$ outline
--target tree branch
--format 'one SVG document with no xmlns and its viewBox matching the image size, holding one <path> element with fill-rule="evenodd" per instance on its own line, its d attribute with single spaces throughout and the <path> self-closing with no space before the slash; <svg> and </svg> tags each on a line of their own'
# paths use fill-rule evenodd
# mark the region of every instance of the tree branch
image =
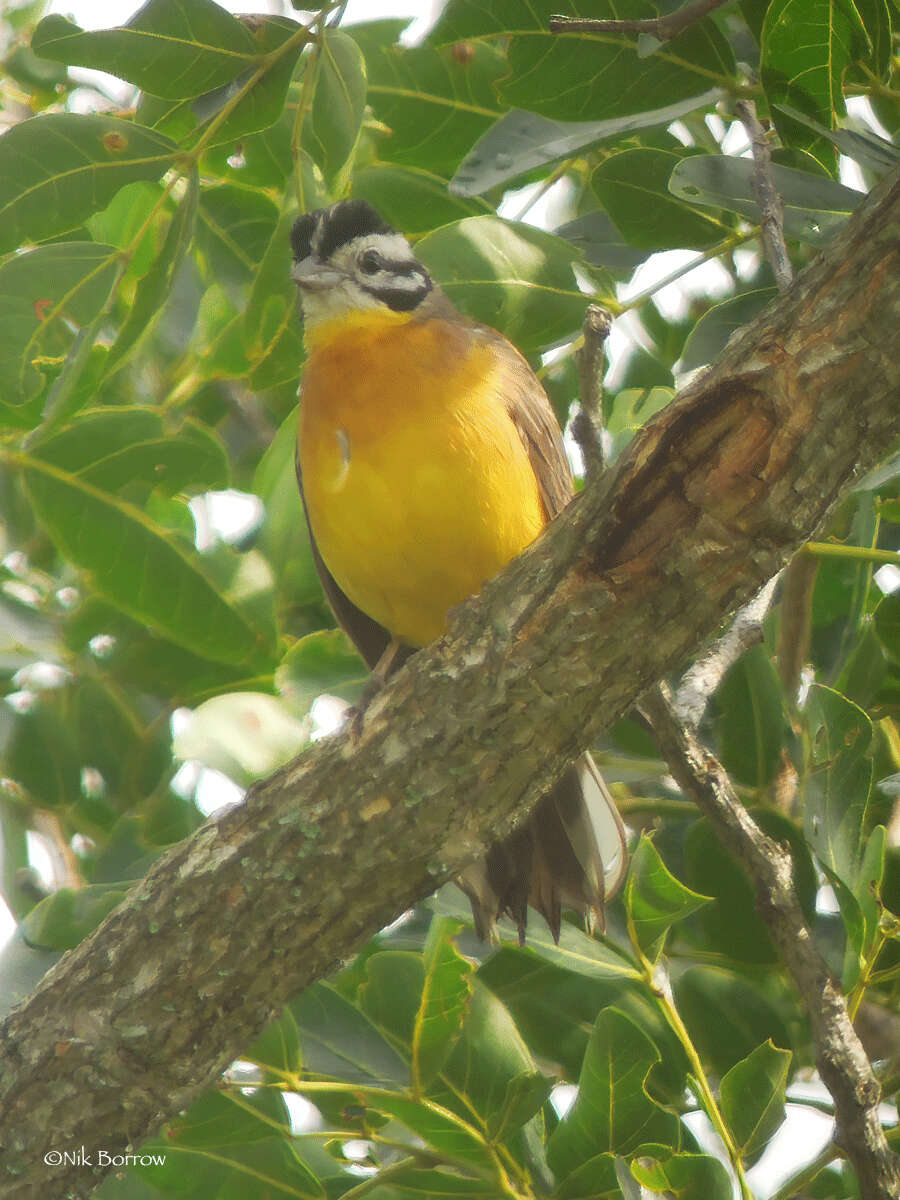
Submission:
<svg viewBox="0 0 900 1200">
<path fill-rule="evenodd" d="M 649 34 L 662 42 L 670 40 L 730 0 L 695 0 L 676 11 L 657 18 L 635 19 L 597 19 L 554 16 L 549 19 L 549 29 L 551 33 L 581 33 L 602 32 L 618 34 Z"/>
<path fill-rule="evenodd" d="M 762 623 L 770 607 L 779 576 L 774 576 L 751 601 L 740 609 L 729 628 L 714 644 L 683 676 L 673 702 L 678 719 L 694 731 L 699 726 L 709 700 L 718 687 L 728 670 L 746 650 L 762 641 L 763 635 Z"/>
<path fill-rule="evenodd" d="M 5 1194 L 10 1200 L 86 1196 L 98 1177 L 43 1163 L 46 1152 L 66 1145 L 115 1153 L 140 1140 L 193 1101 L 248 1044 L 286 999 L 329 971 L 394 916 L 453 876 L 521 818 L 569 761 L 663 674 L 676 669 L 823 524 L 856 474 L 875 465 L 900 431 L 896 394 L 900 379 L 900 176 L 898 172 L 864 202 L 835 241 L 769 309 L 730 342 L 717 365 L 699 377 L 636 438 L 616 468 L 589 485 L 533 546 L 459 611 L 446 635 L 412 658 L 364 713 L 357 739 L 329 738 L 249 792 L 246 803 L 222 814 L 165 854 L 94 934 L 58 962 L 0 1030 L 4 1054 L 0 1098 Z"/>
<path fill-rule="evenodd" d="M 758 909 L 809 1014 L 819 1072 L 835 1102 L 836 1140 L 855 1168 L 863 1200 L 895 1200 L 900 1191 L 900 1163 L 886 1142 L 878 1112 L 880 1088 L 851 1021 L 841 992 L 817 950 L 794 891 L 790 853 L 763 834 L 738 799 L 723 767 L 679 720 L 666 685 L 658 685 L 642 699 L 641 706 L 652 725 L 659 747 L 681 788 L 707 816 L 728 849 L 737 858 L 756 888 Z"/>
<path fill-rule="evenodd" d="M 773 272 L 778 290 L 784 292 L 793 281 L 793 270 L 785 241 L 783 223 L 783 203 L 775 185 L 772 170 L 771 151 L 766 133 L 758 119 L 754 102 L 747 99 L 736 101 L 735 110 L 749 137 L 754 161 L 754 169 L 751 179 L 751 188 L 760 210 L 761 216 L 760 228 L 765 253 Z"/>
<path fill-rule="evenodd" d="M 606 467 L 606 461 L 602 433 L 602 394 L 605 359 L 605 345 L 610 333 L 612 321 L 611 315 L 599 305 L 591 304 L 586 309 L 583 325 L 583 344 L 575 356 L 580 382 L 580 405 L 571 425 L 572 434 L 583 454 L 585 479 L 592 479 Z"/>
</svg>

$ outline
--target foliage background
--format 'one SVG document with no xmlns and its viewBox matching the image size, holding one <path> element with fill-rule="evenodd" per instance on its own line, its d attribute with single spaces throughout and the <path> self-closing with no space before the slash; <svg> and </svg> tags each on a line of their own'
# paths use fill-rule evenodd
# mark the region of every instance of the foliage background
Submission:
<svg viewBox="0 0 900 1200">
<path fill-rule="evenodd" d="M 734 98 L 750 95 L 770 122 L 791 253 L 801 267 L 860 200 L 839 178 L 849 156 L 864 187 L 900 158 L 890 138 L 900 127 L 894 3 L 781 0 L 729 4 L 667 44 L 639 35 L 549 35 L 548 16 L 574 7 L 545 0 L 451 0 L 422 44 L 402 44 L 403 20 L 341 25 L 342 8 L 237 19 L 208 0 L 152 0 L 125 28 L 92 34 L 32 3 L 6 12 L 0 151 L 0 603 L 2 895 L 20 925 L 0 960 L 3 1006 L 22 998 L 54 957 L 89 932 L 160 852 L 200 824 L 197 763 L 243 786 L 297 752 L 312 734 L 311 704 L 323 693 L 352 700 L 365 670 L 333 623 L 315 577 L 292 474 L 295 407 L 304 349 L 288 267 L 287 230 L 294 215 L 348 195 L 366 197 L 403 231 L 460 308 L 504 331 L 534 363 L 564 424 L 579 393 L 573 355 L 588 297 L 625 319 L 630 348 L 609 379 L 602 417 L 612 458 L 673 393 L 677 376 L 706 363 L 772 296 Z M 752 888 L 674 785 L 637 716 L 615 727 L 597 753 L 637 840 L 631 878 L 601 938 L 567 924 L 558 948 L 534 920 L 525 949 L 510 935 L 491 953 L 469 933 L 467 909 L 451 888 L 380 935 L 336 977 L 300 995 L 227 1079 L 159 1136 L 166 1163 L 123 1170 L 102 1186 L 108 1199 L 196 1196 L 640 1196 L 640 1190 L 710 1198 L 763 1193 L 751 1169 L 784 1120 L 785 1099 L 828 1114 L 828 1094 L 816 1084 L 808 1023 L 753 906 Z M 828 540 L 800 554 L 760 644 L 731 667 L 702 727 L 765 831 L 791 844 L 799 893 L 821 949 L 841 980 L 884 1085 L 885 1121 L 897 1122 L 900 877 L 896 801 L 900 788 L 899 455 L 849 495 Z M 675 248 L 718 263 L 726 297 L 695 294 L 689 311 L 673 319 L 651 288 L 623 302 L 622 287 L 653 253 Z M 853 1174 L 831 1146 L 815 1160 L 798 1144 L 781 1196 L 855 1197 Z M 69 67 L 100 67 L 135 87 L 125 107 L 79 82 Z M 226 488 L 247 497 L 242 528 L 222 537 L 213 518 Z M 55 868 L 52 895 L 30 867 L 29 834 L 42 838 Z M 579 14 L 644 17 L 654 10 L 634 1 Z M 664 964 L 672 993 L 653 983 Z M 551 232 L 528 222 L 547 211 Z"/>
</svg>

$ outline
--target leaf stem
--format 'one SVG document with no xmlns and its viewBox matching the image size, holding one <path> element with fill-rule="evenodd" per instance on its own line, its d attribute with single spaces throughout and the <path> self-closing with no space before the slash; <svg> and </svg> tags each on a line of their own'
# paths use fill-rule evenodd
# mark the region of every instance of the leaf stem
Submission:
<svg viewBox="0 0 900 1200">
<path fill-rule="evenodd" d="M 849 546 L 837 543 L 813 542 L 808 542 L 801 548 L 801 552 L 806 553 L 818 558 L 829 558 L 881 563 L 893 565 L 900 567 L 900 553 L 869 547 Z"/>
<path fill-rule="evenodd" d="M 754 226 L 751 230 L 732 234 L 641 292 L 620 304 L 617 315 L 621 315 L 640 306 L 663 288 L 683 277 L 704 263 L 712 260 L 757 237 L 759 233 L 758 227 Z"/>
<path fill-rule="evenodd" d="M 420 1097 L 415 1101 L 405 1092 L 356 1083 L 352 1084 L 304 1079 L 295 1072 L 282 1071 L 271 1066 L 263 1066 L 265 1070 L 283 1079 L 289 1089 L 300 1094 L 354 1093 L 363 1096 L 371 1096 L 376 1104 L 379 1097 L 410 1103 L 416 1103 L 426 1111 L 454 1125 L 480 1147 L 491 1162 L 494 1170 L 494 1179 L 500 1191 L 511 1200 L 526 1200 L 526 1195 L 515 1187 L 495 1147 L 486 1138 L 480 1130 L 453 1111 L 426 1097 Z M 463 1160 L 469 1170 L 477 1170 L 476 1164 Z"/>
<path fill-rule="evenodd" d="M 636 937 L 632 935 L 633 948 L 641 964 L 646 981 L 654 994 L 667 1022 L 681 1044 L 689 1061 L 691 1070 L 690 1075 L 692 1087 L 702 1108 L 726 1150 L 739 1184 L 741 1200 L 755 1200 L 746 1180 L 742 1156 L 731 1135 L 711 1088 L 698 1052 L 676 1006 L 667 979 L 662 981 L 658 978 L 653 965 L 646 956 L 637 941 Z"/>
<path fill-rule="evenodd" d="M 805 1190 L 808 1185 L 814 1181 L 824 1168 L 840 1155 L 840 1150 L 833 1142 L 829 1142 L 821 1152 L 809 1163 L 784 1183 L 770 1200 L 789 1200 Z"/>
</svg>

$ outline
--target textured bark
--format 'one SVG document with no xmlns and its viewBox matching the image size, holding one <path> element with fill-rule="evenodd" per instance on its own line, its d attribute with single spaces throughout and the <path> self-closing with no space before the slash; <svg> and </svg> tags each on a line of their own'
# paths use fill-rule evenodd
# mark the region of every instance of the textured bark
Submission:
<svg viewBox="0 0 900 1200">
<path fill-rule="evenodd" d="M 96 1181 L 90 1173 L 43 1165 L 43 1153 L 63 1146 L 115 1152 L 137 1142 L 191 1102 L 252 1039 L 286 998 L 329 971 L 374 931 L 460 869 L 527 810 L 570 760 L 663 674 L 679 666 L 822 525 L 845 487 L 879 460 L 900 431 L 900 178 L 893 178 L 868 200 L 827 252 L 640 436 L 618 470 L 588 488 L 529 550 L 460 611 L 447 636 L 416 656 L 367 710 L 356 739 L 331 738 L 250 791 L 246 803 L 213 820 L 161 858 L 93 936 L 63 958 L 4 1024 L 0 1103 L 5 1197 L 85 1196 Z"/>
</svg>

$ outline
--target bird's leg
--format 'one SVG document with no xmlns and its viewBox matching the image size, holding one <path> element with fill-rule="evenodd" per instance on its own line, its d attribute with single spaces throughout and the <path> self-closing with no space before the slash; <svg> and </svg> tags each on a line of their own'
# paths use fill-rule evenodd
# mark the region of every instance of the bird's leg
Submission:
<svg viewBox="0 0 900 1200">
<path fill-rule="evenodd" d="M 363 717 L 369 705 L 376 695 L 383 689 L 396 666 L 400 665 L 408 648 L 396 638 L 392 638 L 371 671 L 370 676 L 357 703 L 350 712 L 348 723 L 352 742 L 360 738 Z"/>
</svg>

